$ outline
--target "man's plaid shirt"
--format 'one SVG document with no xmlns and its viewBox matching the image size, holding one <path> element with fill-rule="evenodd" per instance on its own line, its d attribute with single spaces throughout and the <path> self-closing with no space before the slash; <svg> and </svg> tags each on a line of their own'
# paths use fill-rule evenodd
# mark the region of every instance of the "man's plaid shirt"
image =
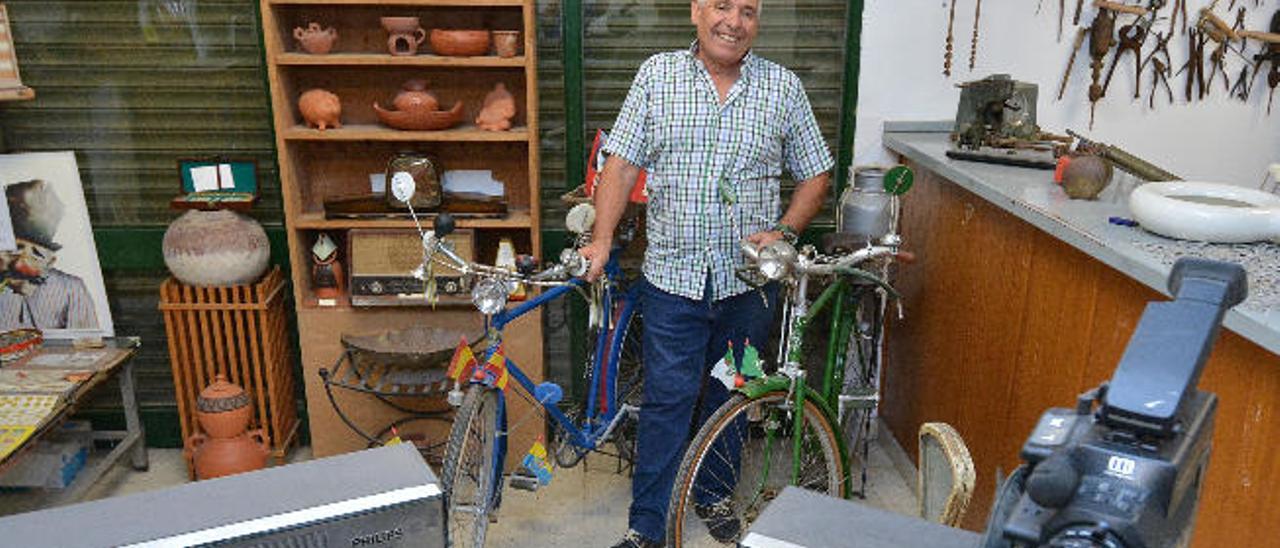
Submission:
<svg viewBox="0 0 1280 548">
<path fill-rule="evenodd" d="M 697 42 L 688 50 L 655 54 L 640 67 L 604 150 L 648 171 L 647 248 L 643 271 L 648 280 L 664 291 L 696 300 L 703 298 L 709 271 L 712 284 L 712 298 L 717 300 L 745 292 L 750 288 L 734 276 L 734 268 L 743 262 L 739 244 L 748 235 L 772 228 L 781 216 L 780 178 L 784 165 L 794 179 L 801 182 L 830 170 L 834 163 L 822 137 L 800 80 L 788 69 L 750 53 L 743 59 L 740 76 L 729 92 L 723 105 L 708 71 L 696 56 Z"/>
</svg>

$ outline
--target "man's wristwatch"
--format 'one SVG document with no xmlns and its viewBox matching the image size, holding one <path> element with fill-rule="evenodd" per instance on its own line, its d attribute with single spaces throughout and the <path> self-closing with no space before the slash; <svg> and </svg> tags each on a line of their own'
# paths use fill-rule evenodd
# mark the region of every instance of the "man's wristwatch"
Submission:
<svg viewBox="0 0 1280 548">
<path fill-rule="evenodd" d="M 782 222 L 778 222 L 773 226 L 772 231 L 780 232 L 782 235 L 784 240 L 793 245 L 795 245 L 798 241 L 798 234 L 792 227 Z"/>
</svg>

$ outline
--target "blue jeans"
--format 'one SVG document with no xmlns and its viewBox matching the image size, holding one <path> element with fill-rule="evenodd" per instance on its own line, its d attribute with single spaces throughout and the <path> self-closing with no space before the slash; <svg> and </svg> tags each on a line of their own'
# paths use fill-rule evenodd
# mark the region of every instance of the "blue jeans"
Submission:
<svg viewBox="0 0 1280 548">
<path fill-rule="evenodd" d="M 710 281 L 703 299 L 695 300 L 665 292 L 646 281 L 642 293 L 644 361 L 644 396 L 638 424 L 637 459 L 632 482 L 633 499 L 629 514 L 629 527 L 651 540 L 665 539 L 666 512 L 676 474 L 693 426 L 694 432 L 729 396 L 728 390 L 717 380 L 704 381 L 713 365 L 725 355 L 729 341 L 733 342 L 736 360 L 741 360 L 745 339 L 760 350 L 767 344 L 777 299 L 777 284 L 767 285 L 763 293 L 768 300 L 767 306 L 760 291 L 753 291 L 715 301 L 710 300 Z M 691 424 L 700 389 L 705 383 L 706 389 L 703 395 L 697 424 Z"/>
</svg>

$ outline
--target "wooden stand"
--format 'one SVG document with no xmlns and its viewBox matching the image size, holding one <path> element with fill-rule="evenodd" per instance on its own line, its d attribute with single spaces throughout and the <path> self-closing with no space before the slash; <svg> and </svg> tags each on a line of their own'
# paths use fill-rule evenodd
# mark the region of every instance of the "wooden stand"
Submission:
<svg viewBox="0 0 1280 548">
<path fill-rule="evenodd" d="M 163 310 L 183 440 L 198 431 L 195 410 L 197 395 L 220 373 L 246 390 L 254 401 L 256 424 L 267 432 L 276 463 L 283 463 L 289 449 L 296 438 L 298 422 L 292 364 L 286 338 L 286 320 L 284 303 L 286 280 L 279 267 L 274 267 L 257 284 L 220 287 L 194 287 L 170 278 L 162 283 L 159 310 Z"/>
</svg>

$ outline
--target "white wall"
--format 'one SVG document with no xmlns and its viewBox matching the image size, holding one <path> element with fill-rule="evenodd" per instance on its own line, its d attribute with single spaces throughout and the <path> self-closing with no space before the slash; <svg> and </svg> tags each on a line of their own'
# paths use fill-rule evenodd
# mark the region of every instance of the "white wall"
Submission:
<svg viewBox="0 0 1280 548">
<path fill-rule="evenodd" d="M 972 72 L 968 68 L 975 0 L 958 0 L 954 24 L 955 43 L 951 78 L 942 75 L 949 0 L 865 0 L 855 158 L 857 164 L 893 162 L 894 157 L 881 144 L 883 121 L 953 120 L 960 91 L 954 85 L 1000 72 L 1039 85 L 1038 121 L 1042 129 L 1061 134 L 1068 128 L 1127 150 L 1186 179 L 1211 180 L 1255 187 L 1261 183 L 1268 163 L 1280 162 L 1280 99 L 1268 117 L 1266 71 L 1255 79 L 1248 103 L 1226 97 L 1220 77 L 1207 100 L 1185 103 L 1182 92 L 1185 74 L 1169 79 L 1176 97 L 1173 106 L 1158 94 L 1155 111 L 1146 106 L 1151 80 L 1149 66 L 1143 69 L 1141 100 L 1133 100 L 1133 57 L 1126 53 L 1106 95 L 1098 105 L 1093 130 L 1089 131 L 1089 104 L 1086 93 L 1091 79 L 1087 37 L 1078 55 L 1062 102 L 1055 100 L 1076 31 L 1070 22 L 1076 0 L 1068 0 L 1061 43 L 1057 40 L 1058 1 L 1044 0 L 1039 15 L 1035 13 L 1039 0 L 983 0 L 977 62 Z M 1264 31 L 1277 6 L 1270 1 L 1255 9 L 1252 0 L 1237 1 L 1250 9 L 1246 28 Z M 1179 33 L 1169 42 L 1175 71 L 1186 61 L 1187 37 Z M 1234 82 L 1243 61 L 1232 54 L 1226 70 Z M 1096 11 L 1087 0 L 1080 25 L 1089 25 Z M 1210 0 L 1187 0 L 1188 11 L 1193 15 Z M 1227 2 L 1221 2 L 1216 13 L 1230 24 L 1235 17 L 1226 13 Z M 1168 21 L 1157 23 L 1153 30 L 1168 30 Z M 1260 47 L 1252 40 L 1247 51 L 1250 56 Z M 1133 15 L 1120 18 L 1116 27 L 1132 21 Z M 1143 52 L 1149 52 L 1155 41 L 1152 35 Z"/>
</svg>

